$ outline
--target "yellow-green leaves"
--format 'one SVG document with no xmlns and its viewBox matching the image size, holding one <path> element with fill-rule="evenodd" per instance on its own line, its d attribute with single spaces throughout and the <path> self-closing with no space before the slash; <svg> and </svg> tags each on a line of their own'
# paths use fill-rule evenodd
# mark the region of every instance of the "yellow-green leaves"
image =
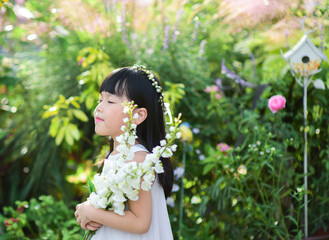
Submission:
<svg viewBox="0 0 329 240">
<path fill-rule="evenodd" d="M 84 86 L 84 89 L 81 95 L 81 101 L 85 103 L 87 109 L 92 110 L 96 107 L 99 96 L 98 90 L 103 81 L 114 69 L 110 62 L 110 58 L 103 50 L 89 47 L 83 49 L 80 51 L 77 59 L 84 71 L 79 75 L 77 79 L 80 84 Z"/>
<path fill-rule="evenodd" d="M 64 140 L 69 146 L 73 146 L 74 142 L 80 139 L 80 133 L 78 128 L 76 124 L 72 123 L 73 120 L 77 119 L 83 122 L 87 122 L 88 118 L 84 112 L 80 110 L 79 97 L 71 97 L 66 100 L 64 96 L 60 95 L 59 98 L 53 106 L 43 106 L 46 110 L 43 115 L 43 118 L 49 118 L 53 117 L 49 129 L 49 134 L 54 138 L 57 145 L 60 145 Z"/>
<path fill-rule="evenodd" d="M 184 88 L 185 88 L 184 84 L 180 83 L 177 83 L 165 82 L 165 85 L 170 88 L 167 91 L 163 92 L 164 96 L 164 101 L 170 103 L 170 106 L 174 107 L 176 103 L 177 103 L 182 99 L 185 94 Z"/>
</svg>

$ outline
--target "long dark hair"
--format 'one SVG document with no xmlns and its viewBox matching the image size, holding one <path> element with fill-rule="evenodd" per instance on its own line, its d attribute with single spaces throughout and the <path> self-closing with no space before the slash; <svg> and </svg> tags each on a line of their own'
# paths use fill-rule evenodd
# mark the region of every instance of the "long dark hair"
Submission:
<svg viewBox="0 0 329 240">
<path fill-rule="evenodd" d="M 133 101 L 138 107 L 147 109 L 148 116 L 142 123 L 137 126 L 137 132 L 138 140 L 150 153 L 154 147 L 160 144 L 160 140 L 165 139 L 166 132 L 165 131 L 165 121 L 161 102 L 159 101 L 160 93 L 158 93 L 146 74 L 141 70 L 135 70 L 126 66 L 125 68 L 121 68 L 114 71 L 108 76 L 105 79 L 100 87 L 99 93 L 104 91 L 117 96 L 125 96 L 128 100 Z M 170 195 L 173 184 L 173 169 L 172 164 L 169 158 L 159 158 L 162 162 L 164 170 L 164 173 L 158 174 L 159 181 L 164 190 L 166 198 Z M 159 79 L 155 76 L 156 80 L 160 86 Z"/>
</svg>

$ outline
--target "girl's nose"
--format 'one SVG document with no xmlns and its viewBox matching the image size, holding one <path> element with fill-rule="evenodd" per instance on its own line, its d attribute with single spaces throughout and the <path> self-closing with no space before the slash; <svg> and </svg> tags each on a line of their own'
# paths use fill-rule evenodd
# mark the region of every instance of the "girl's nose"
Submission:
<svg viewBox="0 0 329 240">
<path fill-rule="evenodd" d="M 96 106 L 95 111 L 96 112 L 102 112 L 103 110 L 102 105 L 101 107 L 101 103 L 100 103 Z"/>
</svg>

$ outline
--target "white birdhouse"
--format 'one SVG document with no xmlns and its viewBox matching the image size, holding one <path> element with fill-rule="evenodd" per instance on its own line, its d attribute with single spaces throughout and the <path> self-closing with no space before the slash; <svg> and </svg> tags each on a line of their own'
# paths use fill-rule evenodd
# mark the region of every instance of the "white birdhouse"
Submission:
<svg viewBox="0 0 329 240">
<path fill-rule="evenodd" d="M 308 37 L 308 34 L 312 32 L 312 30 L 307 33 L 305 32 L 304 25 L 305 18 L 299 23 L 301 23 L 304 34 L 298 43 L 290 50 L 286 54 L 282 54 L 283 58 L 287 61 L 289 60 L 292 67 L 295 72 L 300 76 L 306 77 L 310 75 L 313 75 L 321 70 L 319 70 L 321 60 L 327 61 L 327 56 L 318 48 L 314 45 Z"/>
<path fill-rule="evenodd" d="M 293 48 L 283 55 L 285 60 L 289 60 L 291 65 L 293 69 L 298 75 L 303 76 L 308 76 L 317 73 L 320 66 L 321 60 L 327 61 L 327 56 L 319 49 L 313 44 L 306 33 L 297 44 Z"/>
</svg>

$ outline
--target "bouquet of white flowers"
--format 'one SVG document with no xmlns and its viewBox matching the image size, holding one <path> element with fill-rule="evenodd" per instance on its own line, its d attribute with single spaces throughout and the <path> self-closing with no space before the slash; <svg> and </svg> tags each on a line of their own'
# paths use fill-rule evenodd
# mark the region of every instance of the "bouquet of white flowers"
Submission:
<svg viewBox="0 0 329 240">
<path fill-rule="evenodd" d="M 138 106 L 131 102 L 123 102 L 124 112 L 130 116 L 122 120 L 125 124 L 122 128 L 124 133 L 116 138 L 119 143 L 116 149 L 119 153 L 114 161 L 105 161 L 102 174 L 97 173 L 94 177 L 94 184 L 90 183 L 92 191 L 87 200 L 96 208 L 101 208 L 107 210 L 111 210 L 120 215 L 124 215 L 125 202 L 129 199 L 133 201 L 138 200 L 138 196 L 140 189 L 147 191 L 151 188 L 156 173 L 161 173 L 164 171 L 160 157 L 170 158 L 176 150 L 177 146 L 173 141 L 181 136 L 177 126 L 181 123 L 181 113 L 174 120 L 169 129 L 169 132 L 164 139 L 160 141 L 160 145 L 153 148 L 152 153 L 148 154 L 142 163 L 133 162 L 134 154 L 131 150 L 131 146 L 135 144 L 136 137 L 136 129 L 137 125 L 133 124 L 133 120 L 138 118 L 137 114 L 133 115 L 133 110 Z M 91 235 L 89 230 L 84 239 L 90 239 L 94 232 Z"/>
</svg>

